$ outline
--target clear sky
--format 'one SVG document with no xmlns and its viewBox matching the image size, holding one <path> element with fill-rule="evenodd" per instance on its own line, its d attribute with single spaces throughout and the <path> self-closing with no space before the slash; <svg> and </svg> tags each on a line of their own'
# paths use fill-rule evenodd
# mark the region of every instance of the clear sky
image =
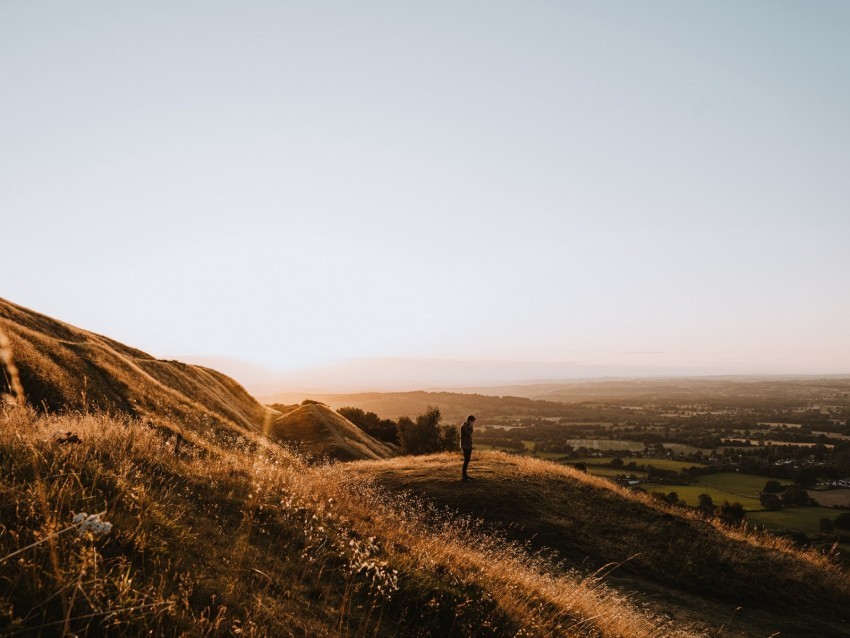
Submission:
<svg viewBox="0 0 850 638">
<path fill-rule="evenodd" d="M 221 355 L 286 370 L 346 359 L 394 357 L 577 362 L 592 365 L 659 366 L 722 372 L 849 373 L 850 357 L 850 3 L 844 1 L 330 2 L 238 1 L 52 2 L 6 0 L 0 4 L 0 248 L 3 266 L 1 297 L 162 356 Z"/>
</svg>

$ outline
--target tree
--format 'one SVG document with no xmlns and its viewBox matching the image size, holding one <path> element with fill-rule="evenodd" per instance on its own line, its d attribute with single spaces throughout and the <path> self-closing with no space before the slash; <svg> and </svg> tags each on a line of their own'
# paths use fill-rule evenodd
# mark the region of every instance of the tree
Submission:
<svg viewBox="0 0 850 638">
<path fill-rule="evenodd" d="M 416 426 L 419 431 L 423 441 L 425 453 L 437 451 L 440 446 L 440 427 L 441 415 L 439 409 L 432 406 L 428 406 L 425 413 L 418 415 L 416 421 Z"/>
<path fill-rule="evenodd" d="M 440 432 L 439 451 L 453 451 L 459 449 L 459 427 L 453 424 L 451 425 L 444 425 L 440 427 Z"/>
<path fill-rule="evenodd" d="M 808 488 L 814 485 L 817 481 L 817 476 L 814 470 L 810 468 L 802 468 L 795 473 L 793 478 L 794 484 L 803 488 Z"/>
<path fill-rule="evenodd" d="M 617 456 L 615 456 L 610 462 L 609 466 L 615 469 L 620 469 L 624 467 L 624 463 L 623 459 Z"/>
<path fill-rule="evenodd" d="M 781 494 L 782 505 L 786 507 L 804 506 L 808 505 L 809 501 L 808 493 L 802 489 L 794 487 L 789 487 Z"/>
<path fill-rule="evenodd" d="M 705 493 L 698 495 L 698 502 L 697 509 L 703 514 L 707 516 L 713 516 L 716 507 L 711 496 L 708 494 Z"/>
<path fill-rule="evenodd" d="M 745 512 L 741 503 L 737 502 L 731 504 L 727 501 L 725 501 L 720 507 L 719 515 L 721 519 L 728 524 L 733 525 L 739 525 L 745 520 Z"/>
<path fill-rule="evenodd" d="M 439 409 L 430 405 L 424 414 L 417 415 L 415 422 L 405 416 L 399 418 L 397 426 L 399 443 L 404 453 L 409 454 L 429 454 L 441 449 L 441 441 L 446 441 L 441 435 L 440 421 L 441 417 Z"/>
<path fill-rule="evenodd" d="M 776 494 L 763 492 L 760 496 L 760 501 L 761 505 L 765 510 L 774 511 L 781 509 L 782 503 L 778 495 Z"/>
<path fill-rule="evenodd" d="M 783 488 L 779 481 L 775 480 L 768 480 L 765 484 L 763 491 L 765 493 L 777 493 L 781 492 Z"/>
<path fill-rule="evenodd" d="M 829 533 L 833 532 L 835 527 L 834 522 L 830 519 L 825 517 L 820 519 L 819 528 L 821 533 Z"/>
<path fill-rule="evenodd" d="M 414 422 L 407 416 L 402 416 L 398 418 L 397 424 L 399 444 L 403 452 L 410 454 L 414 454 L 417 448 L 416 435 L 416 427 Z"/>
</svg>

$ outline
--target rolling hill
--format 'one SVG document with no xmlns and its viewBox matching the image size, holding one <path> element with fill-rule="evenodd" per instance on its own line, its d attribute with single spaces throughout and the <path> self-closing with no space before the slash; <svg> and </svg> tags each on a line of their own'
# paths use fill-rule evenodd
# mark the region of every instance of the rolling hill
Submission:
<svg viewBox="0 0 850 638">
<path fill-rule="evenodd" d="M 308 455 L 342 460 L 386 458 L 394 452 L 339 415 L 322 406 L 306 407 L 284 415 L 259 403 L 234 380 L 212 369 L 171 360 L 159 360 L 141 351 L 0 299 L 0 330 L 8 336 L 27 401 L 30 405 L 50 411 L 102 411 L 139 417 L 184 432 L 188 428 L 227 436 L 248 431 L 266 434 L 284 441 L 297 442 Z M 0 392 L 8 391 L 8 382 L 0 378 Z"/>
<path fill-rule="evenodd" d="M 168 416 L 190 427 L 262 431 L 264 423 L 276 414 L 260 404 L 236 382 L 215 370 L 173 361 L 164 361 L 105 337 L 72 326 L 0 299 L 0 330 L 8 335 L 28 404 L 51 411 L 100 410 L 156 420 Z"/>
<path fill-rule="evenodd" d="M 311 456 L 320 458 L 324 457 L 344 461 L 360 459 L 381 459 L 395 456 L 396 452 L 390 446 L 379 441 L 368 435 L 351 422 L 324 405 L 312 403 L 306 403 L 275 418 L 267 434 L 278 439 L 298 444 Z"/>
</svg>

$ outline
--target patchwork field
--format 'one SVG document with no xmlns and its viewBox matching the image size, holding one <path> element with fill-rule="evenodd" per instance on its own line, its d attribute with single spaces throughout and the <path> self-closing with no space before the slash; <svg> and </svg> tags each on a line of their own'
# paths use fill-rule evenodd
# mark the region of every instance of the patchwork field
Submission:
<svg viewBox="0 0 850 638">
<path fill-rule="evenodd" d="M 846 507 L 850 506 L 850 489 L 837 489 L 833 490 L 821 491 L 810 490 L 809 495 L 818 502 L 818 504 L 824 507 Z"/>
<path fill-rule="evenodd" d="M 823 507 L 802 507 L 784 509 L 777 511 L 755 511 L 747 514 L 748 519 L 755 523 L 761 524 L 770 529 L 781 529 L 788 528 L 802 531 L 808 535 L 819 533 L 821 518 L 834 519 L 841 511 Z"/>
</svg>

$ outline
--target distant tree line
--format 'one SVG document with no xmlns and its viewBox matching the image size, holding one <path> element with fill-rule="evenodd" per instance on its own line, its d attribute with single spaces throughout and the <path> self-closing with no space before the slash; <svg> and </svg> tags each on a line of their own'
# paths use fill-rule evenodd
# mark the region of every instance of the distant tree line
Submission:
<svg viewBox="0 0 850 638">
<path fill-rule="evenodd" d="M 459 449 L 459 426 L 442 424 L 442 418 L 439 408 L 428 406 L 425 412 L 412 419 L 407 416 L 400 416 L 397 422 L 390 419 L 381 419 L 375 412 L 367 412 L 357 407 L 343 407 L 336 411 L 374 438 L 399 446 L 404 454 L 426 454 Z"/>
</svg>

